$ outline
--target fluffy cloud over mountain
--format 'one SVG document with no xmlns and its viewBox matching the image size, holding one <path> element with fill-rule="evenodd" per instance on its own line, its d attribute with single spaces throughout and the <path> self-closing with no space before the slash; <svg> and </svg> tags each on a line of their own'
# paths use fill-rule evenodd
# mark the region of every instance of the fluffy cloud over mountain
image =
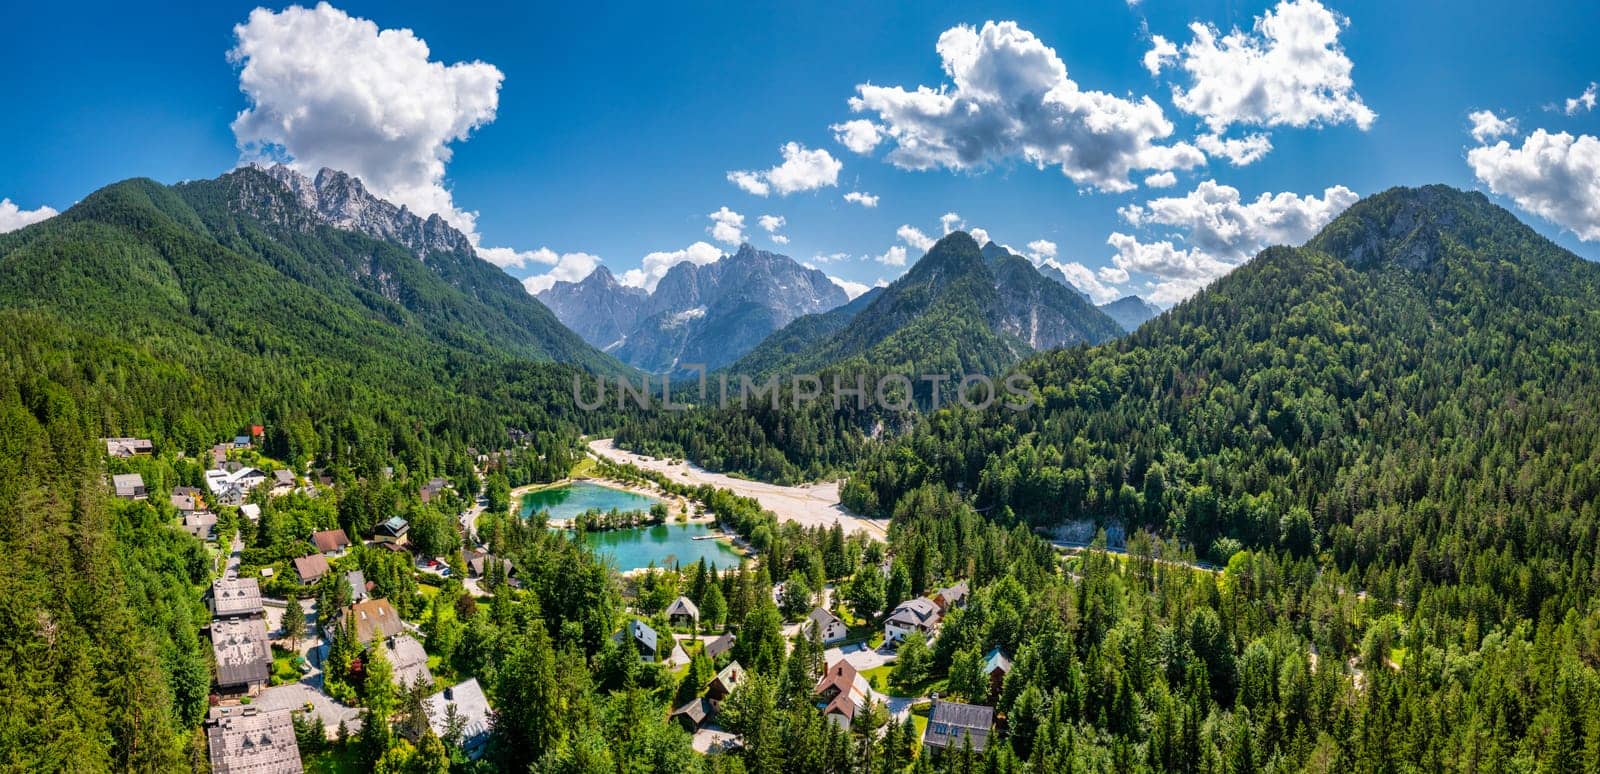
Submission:
<svg viewBox="0 0 1600 774">
<path fill-rule="evenodd" d="M 231 124 L 243 161 L 279 161 L 311 176 L 324 166 L 357 176 L 372 193 L 424 215 L 437 214 L 468 235 L 483 258 L 506 268 L 555 263 L 551 250 L 520 251 L 511 248 L 482 246 L 476 228 L 476 213 L 458 207 L 445 183 L 446 168 L 452 156 L 451 143 L 467 140 L 474 130 L 495 120 L 503 74 L 496 66 L 479 61 L 447 64 L 432 60 L 428 44 L 408 29 L 380 29 L 376 24 L 321 2 L 313 9 L 292 5 L 279 13 L 258 7 L 234 31 L 236 41 L 227 58 L 239 68 L 239 87 L 250 103 Z"/>
<path fill-rule="evenodd" d="M 0 233 L 6 233 L 49 218 L 59 214 L 56 210 L 48 206 L 42 206 L 33 210 L 23 210 L 9 199 L 0 199 Z"/>
<path fill-rule="evenodd" d="M 1469 150 L 1467 160 L 1476 177 L 1497 194 L 1509 197 L 1521 208 L 1568 229 L 1585 241 L 1600 240 L 1600 139 L 1590 135 L 1574 136 L 1565 132 L 1552 134 L 1541 128 L 1528 135 L 1519 148 L 1503 141 Z"/>
<path fill-rule="evenodd" d="M 1118 210 L 1123 220 L 1135 228 L 1163 227 L 1163 234 L 1175 232 L 1185 246 L 1181 247 L 1171 239 L 1142 240 L 1133 235 L 1114 231 L 1106 242 L 1115 249 L 1112 269 L 1127 273 L 1141 273 L 1154 277 L 1152 300 L 1162 304 L 1181 300 L 1271 244 L 1301 244 L 1360 197 L 1345 186 L 1328 187 L 1321 197 L 1288 193 L 1264 193 L 1252 201 L 1244 202 L 1238 189 L 1208 179 L 1184 196 L 1159 198 Z"/>
<path fill-rule="evenodd" d="M 1353 65 L 1338 40 L 1346 21 L 1315 0 L 1284 0 L 1257 19 L 1251 31 L 1235 30 L 1225 35 L 1212 25 L 1191 23 L 1192 38 L 1175 57 L 1165 39 L 1156 40 L 1144 64 L 1156 72 L 1168 60 L 1174 60 L 1188 83 L 1174 87 L 1173 102 L 1180 110 L 1200 117 L 1214 133 L 1222 133 L 1232 125 L 1299 127 L 1351 123 L 1365 131 L 1377 117 L 1355 90 L 1352 75 Z"/>
<path fill-rule="evenodd" d="M 763 197 L 773 193 L 783 196 L 793 193 L 813 190 L 824 187 L 836 186 L 842 164 L 824 149 L 811 150 L 796 142 L 788 142 L 780 150 L 783 161 L 770 169 L 757 171 L 734 171 L 727 173 L 727 179 L 746 192 Z"/>
<path fill-rule="evenodd" d="M 986 22 L 980 30 L 963 24 L 941 34 L 936 49 L 953 86 L 906 88 L 861 84 L 850 102 L 853 111 L 875 114 L 893 148 L 886 158 L 904 169 L 975 169 L 1018 158 L 1041 167 L 1056 166 L 1077 185 L 1108 191 L 1125 191 L 1135 187 L 1128 177 L 1132 171 L 1185 169 L 1204 163 L 1204 155 L 1189 143 L 1162 144 L 1174 131 L 1159 105 L 1149 98 L 1125 99 L 1106 92 L 1085 90 L 1069 77 L 1065 66 L 1054 50 L 1014 22 Z"/>
</svg>

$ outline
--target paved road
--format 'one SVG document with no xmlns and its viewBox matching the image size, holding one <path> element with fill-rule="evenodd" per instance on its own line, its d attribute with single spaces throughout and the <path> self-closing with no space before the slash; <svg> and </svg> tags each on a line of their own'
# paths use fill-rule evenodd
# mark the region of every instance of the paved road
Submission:
<svg viewBox="0 0 1600 774">
<path fill-rule="evenodd" d="M 351 734 L 361 729 L 360 710 L 339 704 L 321 690 L 321 673 L 307 677 L 299 682 L 266 688 L 253 700 L 252 705 L 267 710 L 285 709 L 290 710 L 302 710 L 307 703 L 311 704 L 314 712 L 321 717 L 330 738 L 336 738 L 338 725 L 342 720 Z"/>
<path fill-rule="evenodd" d="M 230 552 L 225 565 L 223 577 L 229 579 L 236 579 L 241 560 L 241 554 L 243 547 L 243 543 L 237 533 L 233 537 L 230 548 Z"/>
</svg>

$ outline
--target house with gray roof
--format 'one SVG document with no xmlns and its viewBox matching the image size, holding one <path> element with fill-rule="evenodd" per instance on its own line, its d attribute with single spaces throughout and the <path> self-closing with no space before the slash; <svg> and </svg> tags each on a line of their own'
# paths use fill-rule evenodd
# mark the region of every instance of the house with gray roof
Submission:
<svg viewBox="0 0 1600 774">
<path fill-rule="evenodd" d="M 666 610 L 666 614 L 670 623 L 674 626 L 688 628 L 695 626 L 699 618 L 699 611 L 694 602 L 685 596 L 680 596 L 671 603 Z"/>
<path fill-rule="evenodd" d="M 839 617 L 823 607 L 816 607 L 809 615 L 805 625 L 809 631 L 814 631 L 824 644 L 830 644 L 846 639 L 848 632 L 846 625 Z"/>
<path fill-rule="evenodd" d="M 923 744 L 935 750 L 960 750 L 969 742 L 974 753 L 983 753 L 994 724 L 994 708 L 941 700 L 935 695 L 930 709 L 928 723 L 923 736 Z"/>
<path fill-rule="evenodd" d="M 463 721 L 461 746 L 469 758 L 477 759 L 483 754 L 490 736 L 492 711 L 479 681 L 474 677 L 432 695 L 426 702 L 426 709 L 429 725 L 436 735 L 444 738 L 449 730 L 450 707 L 455 707 L 455 715 Z"/>
<path fill-rule="evenodd" d="M 209 603 L 214 618 L 235 618 L 259 616 L 263 613 L 262 598 L 258 580 L 254 578 L 225 578 L 214 581 L 211 588 Z"/>
<path fill-rule="evenodd" d="M 631 644 L 638 652 L 642 661 L 651 662 L 657 661 L 660 656 L 658 637 L 656 631 L 642 620 L 634 619 L 612 637 L 613 641 L 626 645 Z"/>
<path fill-rule="evenodd" d="M 266 621 L 261 617 L 216 619 L 211 623 L 210 631 L 216 666 L 218 688 L 221 693 L 255 695 L 267 684 L 271 668 L 271 659 Z"/>
<path fill-rule="evenodd" d="M 142 500 L 147 499 L 147 491 L 145 483 L 140 474 L 136 473 L 113 474 L 113 485 L 116 496 L 123 499 Z"/>
<path fill-rule="evenodd" d="M 704 652 L 708 658 L 715 659 L 722 654 L 731 651 L 736 641 L 736 635 L 732 633 L 726 633 L 705 644 Z"/>
<path fill-rule="evenodd" d="M 384 640 L 386 655 L 391 663 L 395 682 L 403 688 L 408 688 L 420 680 L 425 685 L 432 687 L 434 679 L 427 665 L 428 656 L 422 644 L 409 634 L 400 634 Z"/>
<path fill-rule="evenodd" d="M 289 710 L 263 711 L 255 707 L 216 707 L 205 725 L 212 774 L 301 774 L 303 767 Z"/>
<path fill-rule="evenodd" d="M 929 636 L 935 633 L 941 617 L 940 609 L 931 599 L 919 597 L 901 602 L 884 621 L 884 638 L 886 643 L 895 643 L 902 640 L 913 631 L 920 631 Z"/>
</svg>

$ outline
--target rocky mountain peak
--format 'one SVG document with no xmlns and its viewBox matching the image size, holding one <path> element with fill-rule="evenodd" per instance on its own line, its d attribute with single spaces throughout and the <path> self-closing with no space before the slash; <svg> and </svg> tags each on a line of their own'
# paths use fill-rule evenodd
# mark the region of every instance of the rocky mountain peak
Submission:
<svg viewBox="0 0 1600 774">
<path fill-rule="evenodd" d="M 408 209 L 371 194 L 358 178 L 338 170 L 322 167 L 313 178 L 282 164 L 253 167 L 284 186 L 299 204 L 323 224 L 403 245 L 422 259 L 432 252 L 475 252 L 469 239 L 436 214 L 423 218 Z M 257 212 L 246 202 L 242 202 L 243 208 L 259 216 L 274 214 Z"/>
</svg>

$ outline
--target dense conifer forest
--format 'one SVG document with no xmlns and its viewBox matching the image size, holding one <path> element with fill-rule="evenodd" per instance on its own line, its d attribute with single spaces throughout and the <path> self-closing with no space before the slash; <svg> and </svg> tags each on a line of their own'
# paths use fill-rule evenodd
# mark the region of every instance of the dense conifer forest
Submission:
<svg viewBox="0 0 1600 774">
<path fill-rule="evenodd" d="M 303 759 L 374 771 L 705 772 L 1464 772 L 1600 770 L 1600 524 L 1600 270 L 1546 241 L 1480 196 L 1438 187 L 1394 190 L 1359 202 L 1306 246 L 1273 248 L 1127 338 L 1033 355 L 1017 365 L 1038 400 L 1032 408 L 833 415 L 815 405 L 746 417 L 585 414 L 571 405 L 571 377 L 582 369 L 619 374 L 614 363 L 539 327 L 540 313 L 460 278 L 471 270 L 420 262 L 387 287 L 361 268 L 417 260 L 394 246 L 234 208 L 227 179 L 173 189 L 138 180 L 103 189 L 63 215 L 0 239 L 0 567 L 0 769 L 174 772 L 208 767 L 203 721 L 213 680 L 203 594 L 218 570 L 211 550 L 179 528 L 167 494 L 200 483 L 208 447 L 254 423 L 266 427 L 256 455 L 329 477 L 324 494 L 250 495 L 257 519 L 220 508 L 221 542 L 239 536 L 244 569 L 272 568 L 262 590 L 338 609 L 352 590 L 338 579 L 302 585 L 286 577 L 318 529 L 364 535 L 395 514 L 409 518 L 413 544 L 456 570 L 428 575 L 380 547 L 360 546 L 344 558 L 424 639 L 435 679 L 479 679 L 496 710 L 485 755 L 469 758 L 458 728 L 434 734 L 423 706 L 433 686 L 394 684 L 383 648 L 363 653 L 346 629 L 336 632 L 324 666 L 326 692 L 360 712 L 360 728 L 338 733 L 296 718 Z M 704 510 L 755 552 L 736 566 L 669 563 L 621 576 L 574 533 L 518 517 L 511 487 L 563 478 L 581 458 L 580 436 L 619 425 L 628 442 L 787 482 L 846 473 L 844 503 L 862 514 L 890 517 L 887 542 L 779 521 L 753 500 L 620 465 L 596 465 L 595 475 L 649 487 L 683 504 L 663 522 Z M 897 605 L 963 582 L 972 594 L 863 680 L 905 707 L 869 703 L 843 726 L 820 714 L 813 691 L 828 661 L 818 639 L 792 627 L 823 603 L 864 643 Z M 984 747 L 934 751 L 921 742 L 932 694 L 995 708 L 999 720 Z M 735 660 L 746 676 L 717 707 L 717 723 L 739 743 L 704 755 L 668 713 L 695 699 Z M 618 629 L 637 618 L 663 634 L 737 635 L 729 650 L 712 655 L 692 637 L 684 666 L 644 661 Z M 485 494 L 476 537 L 494 561 L 469 590 L 455 516 Z M 153 457 L 106 459 L 105 435 L 152 437 Z M 151 498 L 112 499 L 109 475 L 141 472 Z M 450 320 L 520 332 L 515 347 L 460 333 Z M 699 611 L 687 626 L 666 612 L 681 595 Z M 996 651 L 1012 665 L 997 683 L 983 669 Z M 476 455 L 511 454 L 485 477 Z M 418 493 L 435 476 L 450 484 L 435 500 Z"/>
</svg>

